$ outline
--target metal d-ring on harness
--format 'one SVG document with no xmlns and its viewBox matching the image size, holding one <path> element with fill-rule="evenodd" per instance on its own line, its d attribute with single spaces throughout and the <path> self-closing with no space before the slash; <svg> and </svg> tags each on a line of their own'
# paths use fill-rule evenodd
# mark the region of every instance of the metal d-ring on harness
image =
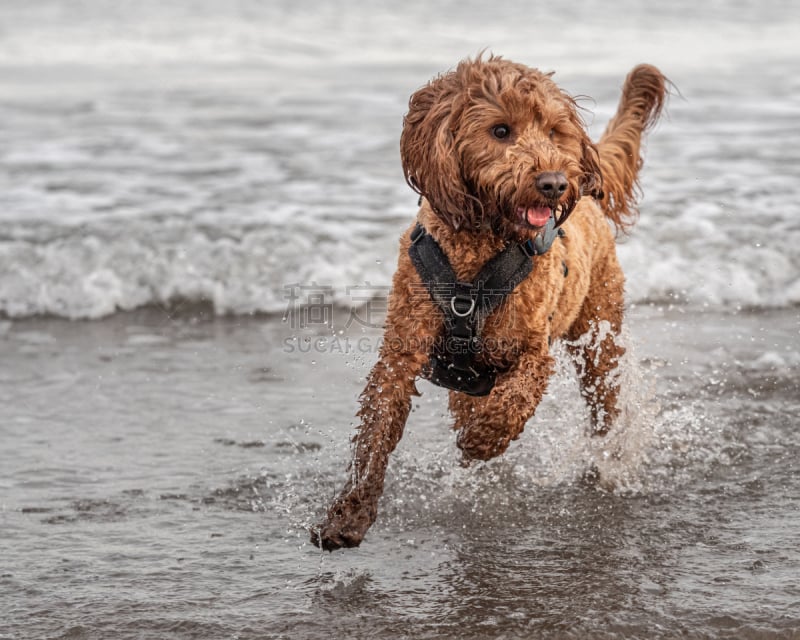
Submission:
<svg viewBox="0 0 800 640">
<path fill-rule="evenodd" d="M 547 252 L 556 238 L 563 234 L 551 216 L 542 233 L 532 240 L 508 246 L 488 261 L 472 282 L 459 281 L 447 257 L 439 245 L 418 222 L 410 237 L 409 256 L 427 289 L 444 314 L 444 334 L 430 357 L 430 367 L 427 378 L 434 384 L 475 396 L 487 395 L 494 386 L 497 372 L 493 367 L 480 363 L 477 359 L 483 348 L 481 335 L 486 319 L 528 275 L 532 269 L 532 258 Z"/>
</svg>

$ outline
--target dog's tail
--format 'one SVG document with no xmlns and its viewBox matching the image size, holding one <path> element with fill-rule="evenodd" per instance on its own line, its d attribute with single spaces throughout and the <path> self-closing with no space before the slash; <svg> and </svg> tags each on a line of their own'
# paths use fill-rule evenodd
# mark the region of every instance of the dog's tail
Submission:
<svg viewBox="0 0 800 640">
<path fill-rule="evenodd" d="M 637 215 L 636 202 L 638 174 L 643 161 L 639 152 L 643 133 L 654 125 L 662 111 L 668 92 L 669 82 L 656 67 L 644 64 L 635 67 L 626 78 L 617 112 L 608 125 L 598 144 L 599 159 L 602 176 L 604 197 L 600 202 L 607 216 L 619 228 L 624 230 L 633 224 Z"/>
</svg>

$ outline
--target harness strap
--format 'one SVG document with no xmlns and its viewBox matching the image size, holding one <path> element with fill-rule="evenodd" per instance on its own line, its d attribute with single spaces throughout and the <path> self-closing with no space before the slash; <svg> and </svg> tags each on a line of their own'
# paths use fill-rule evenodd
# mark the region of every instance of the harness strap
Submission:
<svg viewBox="0 0 800 640">
<path fill-rule="evenodd" d="M 459 281 L 446 255 L 434 238 L 418 223 L 412 231 L 410 238 L 409 256 L 431 296 L 443 312 L 445 324 L 443 347 L 431 356 L 431 382 L 472 395 L 486 395 L 491 391 L 496 375 L 496 370 L 476 362 L 476 357 L 481 350 L 481 334 L 487 318 L 529 274 L 533 268 L 532 257 L 546 252 L 561 233 L 551 216 L 542 234 L 534 240 L 508 246 L 488 261 L 472 282 Z"/>
</svg>

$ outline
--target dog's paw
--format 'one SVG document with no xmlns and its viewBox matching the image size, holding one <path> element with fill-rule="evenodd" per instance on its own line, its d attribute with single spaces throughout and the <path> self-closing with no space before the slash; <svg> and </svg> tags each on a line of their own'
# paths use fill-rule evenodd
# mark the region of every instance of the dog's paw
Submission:
<svg viewBox="0 0 800 640">
<path fill-rule="evenodd" d="M 588 488 L 599 490 L 605 492 L 612 493 L 619 488 L 619 484 L 618 480 L 608 468 L 604 469 L 596 463 L 592 463 L 584 472 L 580 478 L 580 484 Z"/>
<path fill-rule="evenodd" d="M 591 464 L 583 473 L 580 478 L 580 484 L 581 484 L 589 488 L 599 488 L 601 481 L 601 476 L 600 469 L 595 464 Z"/>
<path fill-rule="evenodd" d="M 475 421 L 464 426 L 457 435 L 456 443 L 461 452 L 461 465 L 467 467 L 474 461 L 487 461 L 505 452 L 513 438 L 506 434 L 498 435 L 496 429 L 490 424 L 486 424 Z"/>
<path fill-rule="evenodd" d="M 323 523 L 314 528 L 310 529 L 310 540 L 312 544 L 323 550 L 331 552 L 338 549 L 358 547 L 363 539 L 364 533 L 352 530 L 345 531 L 339 530 L 327 523 Z"/>
<path fill-rule="evenodd" d="M 337 549 L 359 547 L 376 516 L 376 508 L 368 501 L 360 501 L 355 493 L 348 492 L 344 497 L 340 497 L 328 511 L 325 521 L 310 530 L 310 536 L 312 544 L 326 551 L 332 551 Z"/>
</svg>

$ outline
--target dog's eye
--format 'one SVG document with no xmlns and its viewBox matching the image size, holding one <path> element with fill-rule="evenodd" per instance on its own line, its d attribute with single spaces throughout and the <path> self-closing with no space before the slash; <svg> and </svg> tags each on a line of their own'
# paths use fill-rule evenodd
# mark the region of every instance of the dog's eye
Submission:
<svg viewBox="0 0 800 640">
<path fill-rule="evenodd" d="M 511 130 L 509 126 L 505 124 L 501 124 L 493 127 L 492 130 L 492 134 L 495 138 L 500 139 L 504 139 L 510 136 Z"/>
<path fill-rule="evenodd" d="M 549 131 L 549 137 L 551 140 L 554 139 L 556 132 L 554 128 L 551 128 Z"/>
</svg>

